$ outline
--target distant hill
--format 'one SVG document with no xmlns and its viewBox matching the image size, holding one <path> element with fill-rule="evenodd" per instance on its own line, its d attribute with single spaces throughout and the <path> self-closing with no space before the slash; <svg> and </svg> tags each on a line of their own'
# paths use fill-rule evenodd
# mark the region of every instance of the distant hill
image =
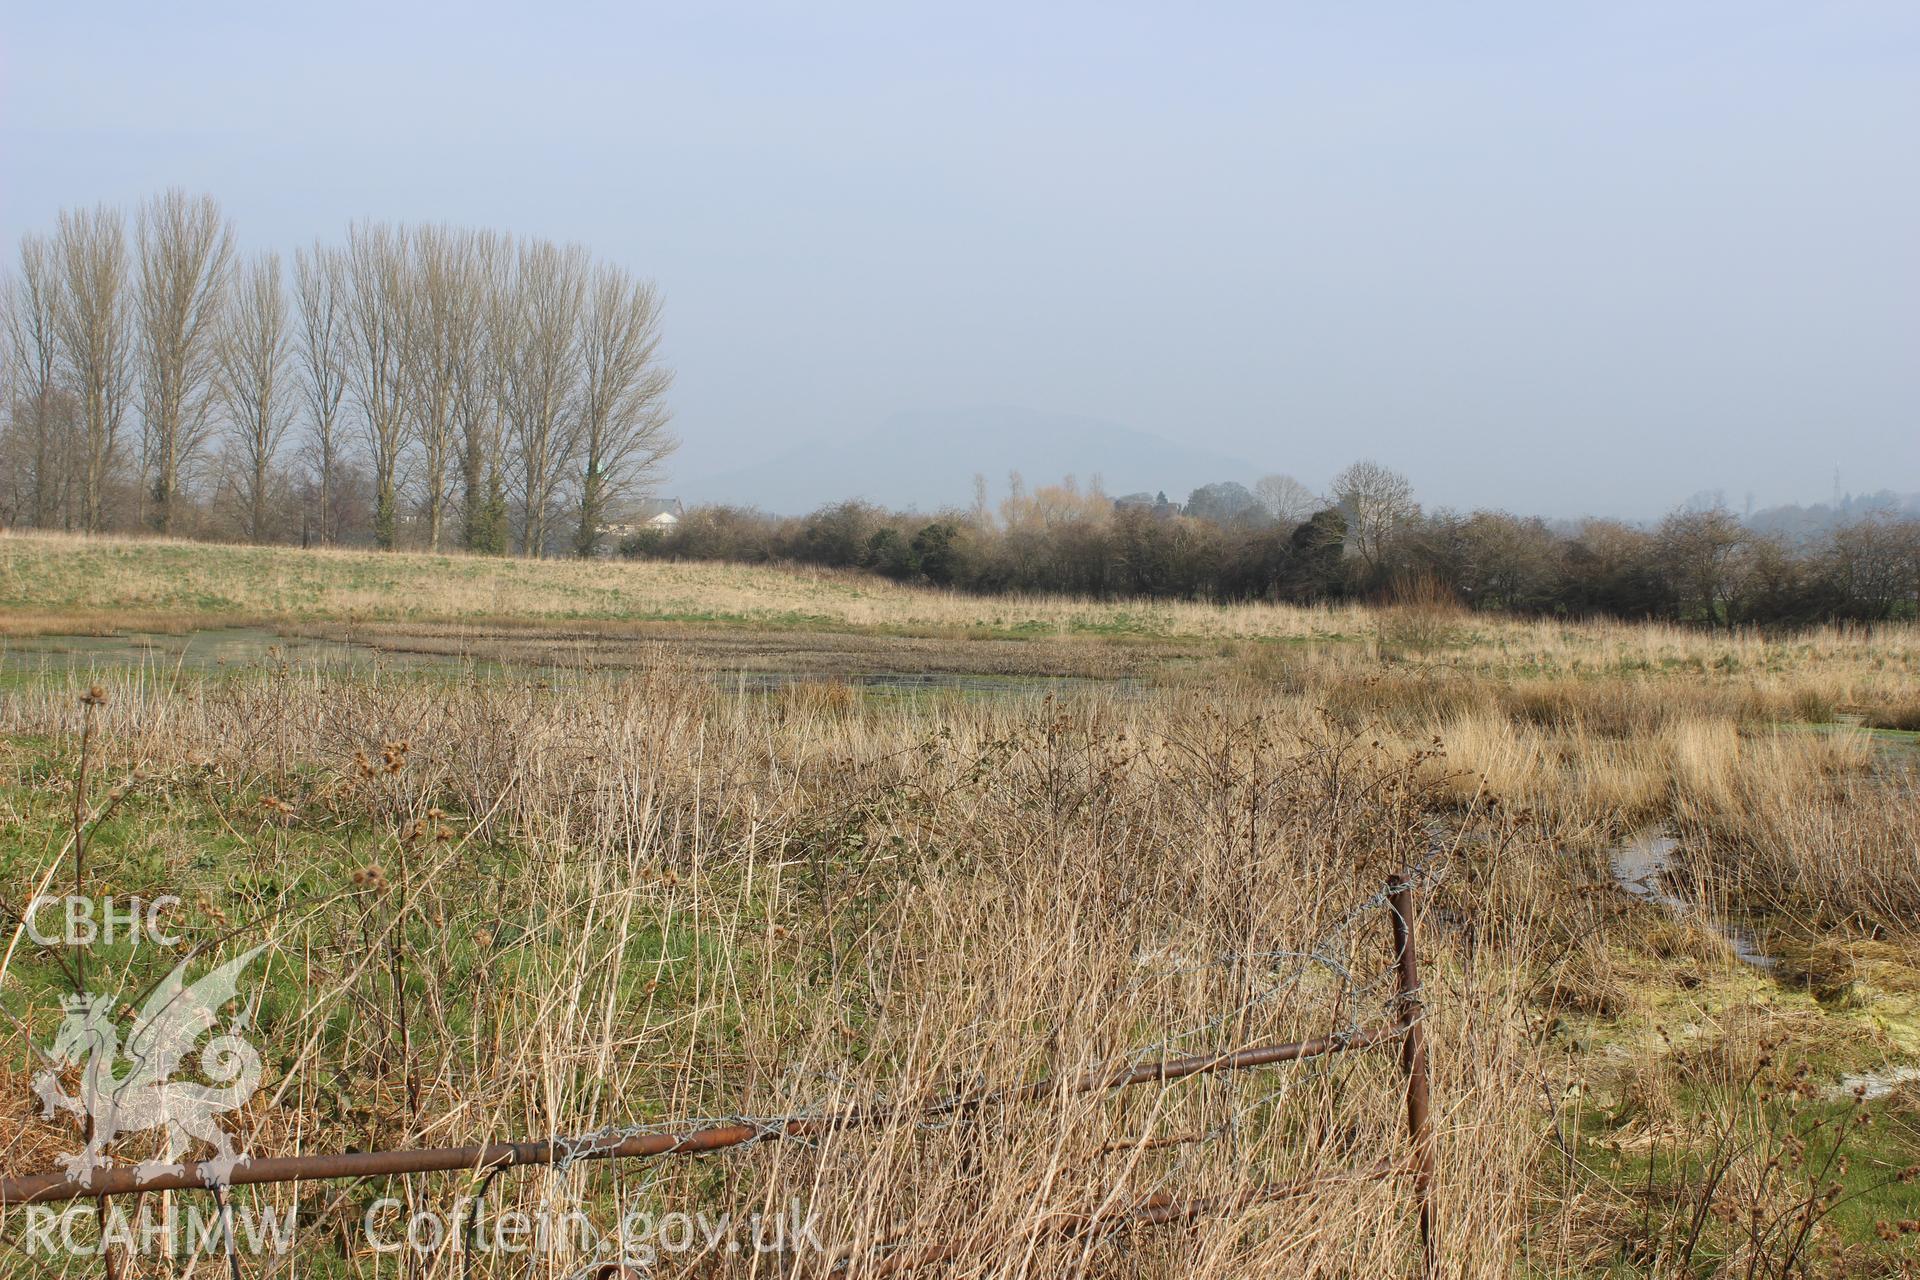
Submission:
<svg viewBox="0 0 1920 1280">
<path fill-rule="evenodd" d="M 686 501 L 750 506 L 780 514 L 801 514 L 841 499 L 861 498 L 893 508 L 933 511 L 972 504 L 974 474 L 984 474 L 995 497 L 1005 494 L 1008 471 L 1019 471 L 1029 487 L 1054 482 L 1071 473 L 1084 486 L 1097 476 L 1109 494 L 1164 491 L 1176 503 L 1201 484 L 1231 479 L 1250 485 L 1263 471 L 1250 462 L 1098 419 L 997 407 L 896 414 L 875 430 L 850 443 L 804 446 L 737 468 L 686 477 L 677 486 Z"/>
</svg>

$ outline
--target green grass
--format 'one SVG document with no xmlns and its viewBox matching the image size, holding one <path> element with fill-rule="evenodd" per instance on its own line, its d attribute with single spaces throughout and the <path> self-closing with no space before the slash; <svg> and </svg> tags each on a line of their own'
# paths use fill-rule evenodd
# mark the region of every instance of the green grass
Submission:
<svg viewBox="0 0 1920 1280">
<path fill-rule="evenodd" d="M 1877 1233 L 1880 1224 L 1910 1220 L 1920 1199 L 1920 1182 L 1907 1176 L 1920 1160 L 1920 1118 L 1909 1105 L 1885 1099 L 1868 1101 L 1771 1102 L 1763 1107 L 1746 1107 L 1731 1124 L 1715 1119 L 1676 1139 L 1619 1143 L 1622 1118 L 1591 1110 L 1582 1116 L 1575 1188 L 1604 1198 L 1623 1198 L 1631 1207 L 1622 1216 L 1626 1231 L 1613 1266 L 1630 1275 L 1657 1250 L 1672 1255 L 1692 1233 L 1701 1194 L 1721 1157 L 1734 1150 L 1779 1150 L 1784 1160 L 1763 1206 L 1763 1221 L 1770 1222 L 1835 1184 L 1843 1189 L 1824 1218 L 1824 1232 L 1801 1265 L 1819 1255 L 1819 1242 L 1834 1237 L 1860 1247 L 1885 1248 Z M 1754 1200 L 1730 1181 L 1719 1184 L 1720 1194 L 1736 1209 L 1730 1218 L 1708 1214 L 1693 1258 L 1697 1274 L 1709 1274 L 1733 1256 Z M 1689 1087 L 1677 1091 L 1676 1103 L 1707 1116 L 1728 1105 L 1728 1091 Z M 1905 1244 L 1891 1247 L 1911 1265 L 1920 1265 L 1920 1237 L 1909 1236 Z M 1780 1260 L 1786 1251 L 1776 1242 L 1771 1256 Z"/>
</svg>

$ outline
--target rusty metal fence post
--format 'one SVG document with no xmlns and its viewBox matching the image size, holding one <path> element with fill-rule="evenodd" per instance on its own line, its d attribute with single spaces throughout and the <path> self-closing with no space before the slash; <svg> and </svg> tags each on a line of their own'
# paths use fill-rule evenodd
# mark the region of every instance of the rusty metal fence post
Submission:
<svg viewBox="0 0 1920 1280">
<path fill-rule="evenodd" d="M 1406 1080 L 1407 1116 L 1412 1149 L 1412 1172 L 1422 1245 L 1423 1275 L 1432 1278 L 1436 1268 L 1438 1240 L 1433 1203 L 1435 1169 L 1423 1005 L 1417 946 L 1417 915 L 1412 883 L 1404 874 L 1395 877 L 1387 884 L 1396 958 L 1398 1019 L 1403 1035 L 1401 1061 Z"/>
</svg>

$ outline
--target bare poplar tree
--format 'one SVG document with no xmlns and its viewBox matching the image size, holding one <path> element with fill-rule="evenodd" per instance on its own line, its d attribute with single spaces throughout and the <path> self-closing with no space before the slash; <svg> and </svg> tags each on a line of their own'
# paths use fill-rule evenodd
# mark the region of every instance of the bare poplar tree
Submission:
<svg viewBox="0 0 1920 1280">
<path fill-rule="evenodd" d="M 406 401 L 417 452 L 429 547 L 438 551 L 450 502 L 448 487 L 459 438 L 460 381 L 480 340 L 484 301 L 472 234 L 443 227 L 426 225 L 411 232 L 406 292 L 409 319 L 403 330 L 404 367 L 408 386 Z"/>
<path fill-rule="evenodd" d="M 406 254 L 404 232 L 387 224 L 358 223 L 350 227 L 344 261 L 346 331 L 350 356 L 347 364 L 349 381 L 363 421 L 374 475 L 374 533 L 376 545 L 389 550 L 395 546 L 398 530 L 399 467 L 406 438 L 404 347 Z"/>
<path fill-rule="evenodd" d="M 8 281 L 6 304 L 6 336 L 13 394 L 11 410 L 27 474 L 20 478 L 25 488 L 23 508 L 32 525 L 51 528 L 58 520 L 64 503 L 70 448 L 70 404 L 60 388 L 59 310 L 61 283 L 55 249 L 41 236 L 29 234 L 21 237 L 18 272 Z"/>
<path fill-rule="evenodd" d="M 245 467 L 250 540 L 258 542 L 266 540 L 268 488 L 273 465 L 291 422 L 294 398 L 287 374 L 290 351 L 288 313 L 279 255 L 270 253 L 245 264 L 234 292 L 230 318 L 218 346 L 219 386 L 228 411 L 235 442 Z"/>
<path fill-rule="evenodd" d="M 119 210 L 103 205 L 90 210 L 66 210 L 59 215 L 55 244 L 61 279 L 56 325 L 64 376 L 81 406 L 81 423 L 77 454 L 81 527 L 91 532 L 103 528 L 106 490 L 119 454 L 120 435 L 132 384 L 133 356 L 128 251 L 124 217 Z"/>
<path fill-rule="evenodd" d="M 510 533 L 506 499 L 502 392 L 504 383 L 495 360 L 507 349 L 515 326 L 510 322 L 514 246 L 508 237 L 481 231 L 472 240 L 473 276 L 478 321 L 471 345 L 464 352 L 457 371 L 455 409 L 460 441 L 463 524 L 462 545 L 469 551 L 497 555 L 507 553 Z"/>
<path fill-rule="evenodd" d="M 576 453 L 580 360 L 576 336 L 582 314 L 587 274 L 587 254 L 576 246 L 561 247 L 548 242 L 532 242 L 519 249 L 514 286 L 500 311 L 495 359 L 501 375 L 504 418 L 515 449 L 522 511 L 521 551 L 530 558 L 544 555 L 559 490 L 569 473 Z"/>
<path fill-rule="evenodd" d="M 10 318 L 0 318 L 0 405 L 5 411 L 4 419 L 0 419 L 0 532 L 24 523 L 32 523 L 32 485 L 30 451 L 23 447 L 22 433 L 30 428 L 21 422 L 22 406 L 19 390 L 20 370 L 13 349 Z M 10 313 L 13 303 L 13 286 L 10 278 L 0 275 L 0 303 Z"/>
<path fill-rule="evenodd" d="M 318 475 L 320 537 L 323 543 L 334 541 L 337 518 L 336 494 L 343 442 L 339 432 L 340 408 L 347 384 L 348 324 L 344 306 L 343 260 L 337 250 L 318 245 L 311 251 L 295 250 L 295 293 L 300 319 L 295 351 L 301 397 L 306 409 L 307 441 Z"/>
<path fill-rule="evenodd" d="M 218 332 L 232 269 L 235 242 L 232 228 L 211 196 L 192 197 L 174 188 L 155 197 L 140 210 L 137 225 L 138 257 L 137 310 L 139 320 L 147 460 L 151 470 L 156 525 L 165 533 L 174 530 L 186 471 L 209 431 L 208 416 L 217 358 Z"/>
<path fill-rule="evenodd" d="M 660 337 L 660 300 L 653 286 L 614 266 L 602 265 L 593 274 L 582 319 L 580 342 L 582 377 L 579 418 L 579 447 L 582 466 L 575 551 L 583 557 L 594 554 L 609 504 L 655 480 L 660 463 L 678 444 L 667 432 L 668 412 L 664 399 L 673 375 L 656 360 Z"/>
</svg>

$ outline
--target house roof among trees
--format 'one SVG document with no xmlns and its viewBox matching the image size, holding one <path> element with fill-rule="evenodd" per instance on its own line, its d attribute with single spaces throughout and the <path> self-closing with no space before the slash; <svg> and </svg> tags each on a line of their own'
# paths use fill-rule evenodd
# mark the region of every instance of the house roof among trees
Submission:
<svg viewBox="0 0 1920 1280">
<path fill-rule="evenodd" d="M 643 523 L 664 514 L 678 518 L 684 515 L 684 506 L 679 498 L 648 498 L 638 500 L 610 522 L 628 524 Z"/>
</svg>

